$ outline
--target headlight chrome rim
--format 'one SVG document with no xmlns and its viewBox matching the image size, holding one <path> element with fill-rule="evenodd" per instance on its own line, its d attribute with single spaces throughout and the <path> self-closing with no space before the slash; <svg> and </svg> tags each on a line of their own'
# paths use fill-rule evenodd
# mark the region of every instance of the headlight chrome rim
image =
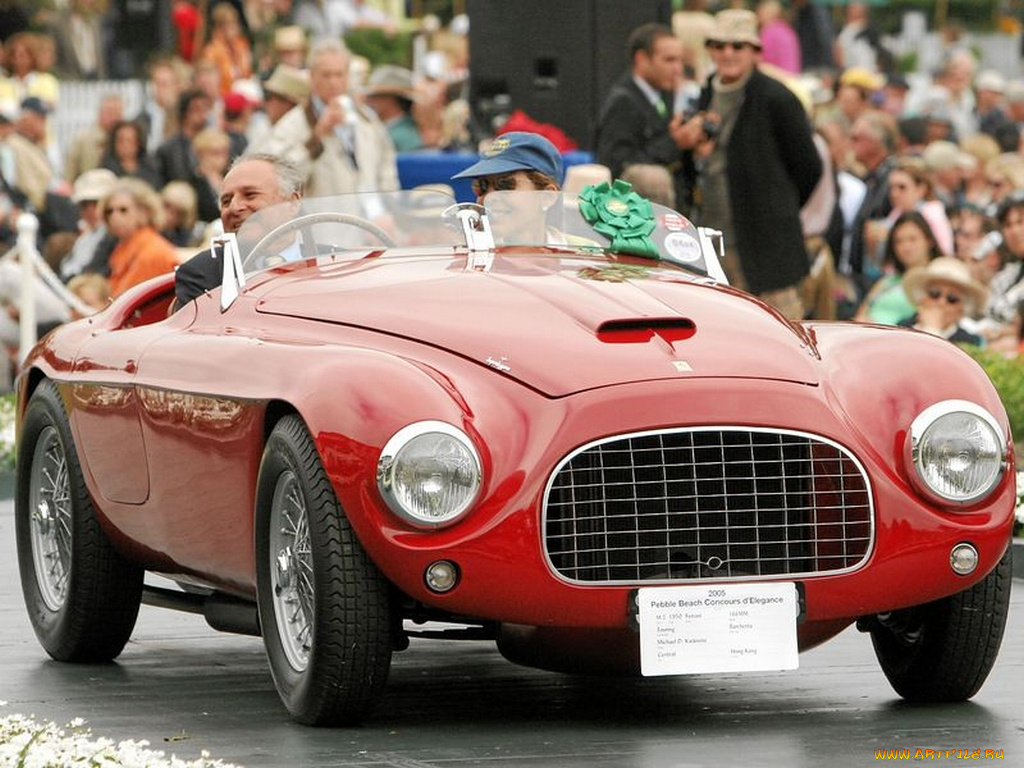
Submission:
<svg viewBox="0 0 1024 768">
<path fill-rule="evenodd" d="M 428 420 L 407 425 L 394 434 L 382 449 L 377 468 L 377 487 L 389 509 L 406 522 L 418 528 L 432 529 L 453 525 L 476 503 L 482 484 L 482 465 L 479 454 L 473 442 L 464 431 L 446 422 Z M 456 498 L 443 500 L 449 507 L 429 514 L 411 505 L 409 496 L 416 493 L 408 483 L 405 461 L 409 460 L 408 454 L 415 449 L 430 445 L 429 440 L 444 449 L 446 455 L 420 456 L 418 461 L 432 461 L 446 474 L 461 473 L 462 488 Z M 429 494 L 420 493 L 421 498 Z"/>
<path fill-rule="evenodd" d="M 943 506 L 957 508 L 973 504 L 986 498 L 999 486 L 1007 470 L 1007 443 L 1004 430 L 987 410 L 972 402 L 963 400 L 945 400 L 927 407 L 913 421 L 908 432 L 905 457 L 908 465 L 908 472 L 917 490 L 932 501 Z M 929 444 L 932 439 L 949 441 L 949 437 L 935 436 L 935 430 L 948 426 L 948 418 L 966 417 L 972 422 L 970 426 L 988 431 L 994 453 L 987 460 L 991 462 L 991 467 L 984 473 L 983 482 L 975 482 L 972 490 L 958 493 L 943 489 L 936 481 L 936 475 L 942 471 L 930 463 L 930 457 L 934 457 L 936 447 Z M 968 447 L 983 451 L 984 446 L 977 443 Z M 953 475 L 956 470 L 946 469 L 945 476 Z"/>
</svg>

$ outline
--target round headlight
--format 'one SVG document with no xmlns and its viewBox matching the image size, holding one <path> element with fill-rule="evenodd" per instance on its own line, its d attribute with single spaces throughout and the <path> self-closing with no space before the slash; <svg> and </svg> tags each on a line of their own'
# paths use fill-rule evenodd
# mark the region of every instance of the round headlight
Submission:
<svg viewBox="0 0 1024 768">
<path fill-rule="evenodd" d="M 474 445 L 465 433 L 450 424 L 437 421 L 426 421 L 412 424 L 398 431 L 383 448 L 377 467 L 377 485 L 390 510 L 412 524 L 423 527 L 437 527 L 452 523 L 462 515 L 475 500 L 481 486 L 481 463 Z"/>
<path fill-rule="evenodd" d="M 968 401 L 950 400 L 937 403 L 924 410 L 912 423 L 909 436 L 911 457 L 921 490 L 941 502 L 965 504 L 980 500 L 989 494 L 999 482 L 1006 467 L 1006 443 L 1001 429 L 996 421 L 987 411 Z"/>
</svg>

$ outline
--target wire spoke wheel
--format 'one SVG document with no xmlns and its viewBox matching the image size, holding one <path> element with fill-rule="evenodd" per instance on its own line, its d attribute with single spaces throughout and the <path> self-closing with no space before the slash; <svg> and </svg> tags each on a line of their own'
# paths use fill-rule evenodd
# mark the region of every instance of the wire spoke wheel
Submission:
<svg viewBox="0 0 1024 768">
<path fill-rule="evenodd" d="M 307 507 L 294 472 L 284 472 L 278 479 L 272 499 L 270 542 L 268 553 L 271 557 L 270 570 L 272 576 L 276 623 L 283 650 L 291 667 L 297 672 L 305 671 L 309 660 L 314 612 L 315 589 L 312 577 L 313 569 L 309 530 L 309 519 Z"/>
<path fill-rule="evenodd" d="M 59 611 L 67 599 L 71 566 L 71 498 L 67 462 L 56 429 L 48 426 L 41 434 L 33 452 L 29 491 L 29 506 L 31 514 L 30 536 L 36 580 L 42 600 L 51 611 Z"/>
</svg>

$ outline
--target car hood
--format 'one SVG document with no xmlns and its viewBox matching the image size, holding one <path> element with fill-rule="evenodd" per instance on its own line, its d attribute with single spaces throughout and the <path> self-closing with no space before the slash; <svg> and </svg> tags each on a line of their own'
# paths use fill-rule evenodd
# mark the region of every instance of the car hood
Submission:
<svg viewBox="0 0 1024 768">
<path fill-rule="evenodd" d="M 499 255 L 478 268 L 468 268 L 465 259 L 383 257 L 354 263 L 285 268 L 253 288 L 261 313 L 342 324 L 415 340 L 476 360 L 552 397 L 625 382 L 671 378 L 710 377 L 759 378 L 817 384 L 819 375 L 815 350 L 801 327 L 789 324 L 745 293 L 709 283 L 680 270 L 639 261 L 611 262 L 595 258 L 560 258 L 550 255 Z"/>
</svg>

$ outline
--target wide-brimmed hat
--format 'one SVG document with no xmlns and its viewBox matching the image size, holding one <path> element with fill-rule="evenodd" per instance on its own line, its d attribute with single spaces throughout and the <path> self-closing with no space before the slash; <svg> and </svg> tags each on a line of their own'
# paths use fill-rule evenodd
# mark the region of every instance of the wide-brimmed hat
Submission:
<svg viewBox="0 0 1024 768">
<path fill-rule="evenodd" d="M 706 37 L 706 44 L 721 43 L 747 43 L 758 49 L 762 48 L 758 30 L 758 22 L 757 15 L 752 11 L 741 9 L 727 9 L 718 12 L 714 18 L 714 25 L 709 31 Z"/>
<path fill-rule="evenodd" d="M 100 201 L 107 196 L 117 181 L 117 174 L 105 168 L 96 168 L 82 173 L 74 180 L 71 197 L 72 201 L 77 204 L 89 201 Z"/>
<path fill-rule="evenodd" d="M 481 159 L 457 174 L 453 175 L 451 179 L 472 178 L 509 173 L 520 170 L 535 170 L 561 184 L 563 176 L 563 159 L 561 154 L 552 142 L 539 134 L 519 131 L 498 135 L 483 153 Z"/>
<path fill-rule="evenodd" d="M 937 140 L 928 144 L 922 152 L 922 159 L 929 170 L 939 172 L 959 168 L 966 170 L 974 169 L 978 160 L 972 155 L 960 149 L 958 145 L 952 142 L 944 140 Z"/>
<path fill-rule="evenodd" d="M 912 268 L 906 272 L 903 278 L 904 291 L 914 304 L 919 304 L 925 296 L 928 286 L 936 282 L 942 282 L 954 285 L 963 290 L 965 298 L 965 309 L 968 314 L 973 314 L 986 304 L 988 290 L 980 283 L 974 280 L 966 263 L 955 257 L 942 256 L 934 259 L 926 265 Z"/>
<path fill-rule="evenodd" d="M 276 66 L 268 79 L 264 82 L 263 87 L 264 94 L 272 94 L 286 99 L 297 104 L 305 101 L 310 93 L 310 85 L 308 76 L 306 72 L 290 65 L 281 63 Z"/>
<path fill-rule="evenodd" d="M 386 64 L 375 68 L 368 78 L 364 92 L 365 96 L 391 95 L 411 101 L 416 101 L 418 97 L 415 92 L 412 72 L 408 69 L 395 65 Z"/>
</svg>

